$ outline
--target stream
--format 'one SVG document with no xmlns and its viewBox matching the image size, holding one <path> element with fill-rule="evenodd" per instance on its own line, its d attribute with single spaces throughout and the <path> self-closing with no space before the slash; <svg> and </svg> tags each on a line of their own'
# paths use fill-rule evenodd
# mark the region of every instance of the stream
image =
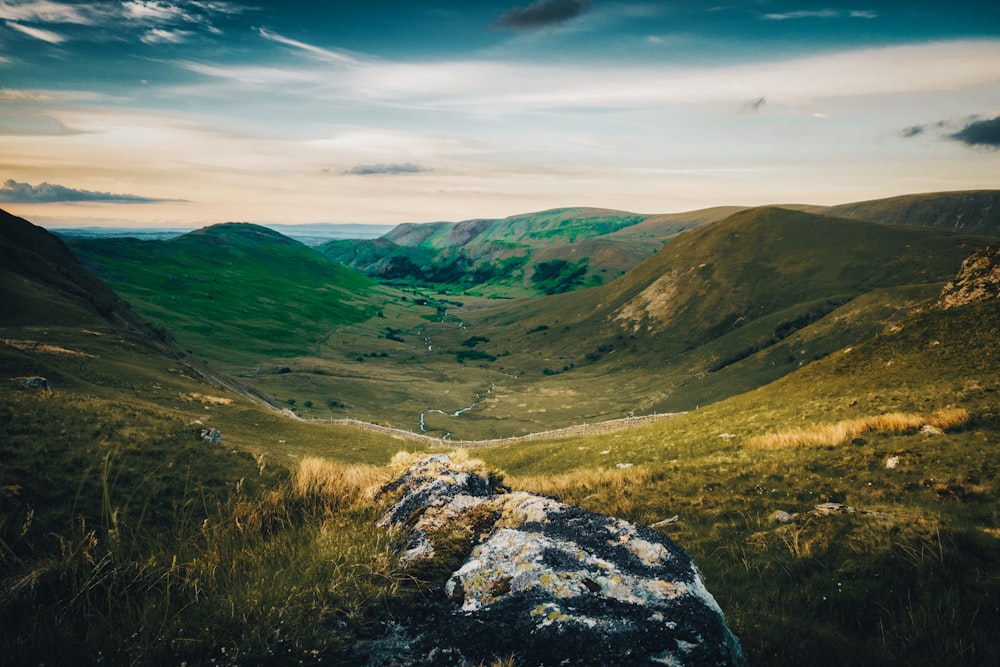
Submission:
<svg viewBox="0 0 1000 667">
<path fill-rule="evenodd" d="M 458 417 L 463 413 L 471 410 L 481 403 L 486 399 L 478 393 L 476 395 L 477 400 L 465 407 L 459 409 L 453 412 L 448 412 L 438 409 L 429 408 L 420 413 L 420 417 L 419 421 L 420 427 L 420 432 L 425 433 L 427 429 L 425 425 L 425 414 L 434 413 L 452 417 Z M 485 394 L 488 396 L 493 392 L 496 384 L 492 384 Z M 451 432 L 447 432 L 442 437 L 443 440 L 447 440 L 451 436 Z"/>
</svg>

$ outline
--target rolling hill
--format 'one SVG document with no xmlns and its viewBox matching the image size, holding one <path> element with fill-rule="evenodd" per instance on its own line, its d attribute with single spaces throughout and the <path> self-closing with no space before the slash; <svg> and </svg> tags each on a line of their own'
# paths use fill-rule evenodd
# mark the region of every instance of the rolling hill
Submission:
<svg viewBox="0 0 1000 667">
<path fill-rule="evenodd" d="M 198 230 L 170 240 L 100 239 L 70 240 L 70 246 L 93 272 L 111 282 L 144 317 L 170 330 L 183 345 L 232 368 L 280 355 L 305 354 L 340 324 L 360 321 L 373 315 L 379 308 L 379 287 L 367 278 L 327 259 L 308 247 L 267 228 L 241 223 L 228 223 Z"/>
<path fill-rule="evenodd" d="M 824 208 L 821 212 L 829 215 L 895 225 L 905 225 L 935 228 L 963 233 L 1000 236 L 1000 191 L 994 190 L 916 194 L 847 204 Z"/>
<path fill-rule="evenodd" d="M 637 243 L 613 238 L 614 233 L 640 223 L 646 216 L 626 212 L 597 209 L 557 209 L 498 220 L 479 219 L 453 223 L 401 224 L 378 240 L 332 242 L 319 247 L 325 255 L 378 279 L 428 286 L 442 285 L 479 294 L 510 296 L 562 292 L 586 285 L 600 284 L 616 277 L 646 257 L 658 244 L 656 240 Z"/>
<path fill-rule="evenodd" d="M 518 376 L 516 405 L 534 401 L 543 411 L 537 418 L 556 419 L 559 413 L 579 422 L 638 412 L 686 410 L 764 384 L 841 348 L 871 337 L 939 290 L 971 252 L 988 244 L 989 237 L 973 237 L 931 230 L 887 226 L 767 207 L 742 211 L 725 220 L 681 235 L 625 276 L 609 284 L 558 296 L 493 305 L 466 316 L 467 330 L 503 343 L 512 353 L 486 365 Z M 509 423 L 517 420 L 517 410 L 494 401 L 490 412 Z M 592 392 L 591 387 L 610 385 L 614 391 Z M 544 400 L 547 393 L 563 400 Z"/>
<path fill-rule="evenodd" d="M 937 291 L 988 238 L 926 228 L 885 225 L 776 207 L 740 209 L 720 221 L 727 209 L 709 210 L 650 257 L 611 283 L 550 296 L 499 301 L 413 292 L 391 292 L 269 229 L 224 224 L 166 242 L 80 242 L 73 245 L 146 316 L 169 327 L 180 341 L 280 404 L 312 417 L 352 417 L 455 438 L 501 437 L 635 414 L 685 410 L 759 387 L 830 353 L 872 337 Z M 500 226 L 490 221 L 397 228 L 390 236 L 418 253 L 468 238 L 489 244 L 554 236 L 553 247 L 568 249 L 561 213 L 550 213 L 544 226 L 533 216 Z M 621 233 L 646 223 L 623 226 L 619 217 L 605 224 Z M 549 284 L 559 285 L 559 271 L 553 271 Z M 612 392 L 592 390 L 610 383 Z M 545 256 L 542 245 L 531 257 Z"/>
<path fill-rule="evenodd" d="M 424 413 L 429 428 L 489 434 L 510 423 L 510 434 L 571 422 L 691 404 L 687 413 L 626 430 L 593 429 L 525 442 L 469 443 L 516 490 L 531 490 L 665 531 L 693 556 L 753 664 L 993 665 L 1000 619 L 1000 470 L 994 460 L 1000 429 L 1000 316 L 995 239 L 906 226 L 895 227 L 764 206 L 683 233 L 627 275 L 597 288 L 523 300 L 462 300 L 424 292 L 380 292 L 365 280 L 357 288 L 385 300 L 365 320 L 331 319 L 337 334 L 288 361 L 288 373 L 260 376 L 298 397 L 330 395 L 368 406 L 376 420 L 413 425 L 420 411 L 437 405 L 458 416 Z M 364 489 L 387 479 L 391 455 L 416 443 L 367 430 L 292 418 L 249 401 L 236 383 L 143 322 L 144 300 L 130 308 L 49 234 L 11 215 L 0 216 L 0 442 L 0 660 L 13 664 L 97 662 L 104 664 L 353 664 L 356 642 L 376 636 L 430 586 L 400 577 L 393 536 L 374 526 L 378 510 Z M 145 258 L 150 286 L 216 269 L 278 299 L 295 299 L 295 287 L 256 278 L 315 258 L 284 239 L 253 228 L 221 227 L 188 238 L 182 252 L 153 245 L 115 245 L 138 258 L 96 264 L 125 286 L 133 264 Z M 164 302 L 194 309 L 205 303 L 185 287 Z M 280 359 L 246 341 L 233 357 Z M 38 374 L 52 380 L 52 395 L 25 382 Z M 209 426 L 221 432 L 221 447 L 201 437 Z M 212 356 L 226 352 L 203 331 Z"/>
</svg>

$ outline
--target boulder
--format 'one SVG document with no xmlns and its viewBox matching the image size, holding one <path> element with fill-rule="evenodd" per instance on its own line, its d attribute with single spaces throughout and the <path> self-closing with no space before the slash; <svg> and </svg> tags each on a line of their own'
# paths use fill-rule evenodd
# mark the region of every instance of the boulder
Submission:
<svg viewBox="0 0 1000 667">
<path fill-rule="evenodd" d="M 380 490 L 380 496 L 394 501 L 380 523 L 402 527 L 405 545 L 401 558 L 408 568 L 439 574 L 435 590 L 389 639 L 396 653 L 390 663 L 376 649 L 357 657 L 368 664 L 475 665 L 513 657 L 514 665 L 642 665 L 717 666 L 745 664 L 740 644 L 725 623 L 723 612 L 706 588 L 691 558 L 674 542 L 655 530 L 530 493 L 510 493 L 489 471 L 459 464 L 446 454 L 417 461 L 404 475 Z M 401 643 L 407 647 L 405 656 L 399 653 Z"/>
</svg>

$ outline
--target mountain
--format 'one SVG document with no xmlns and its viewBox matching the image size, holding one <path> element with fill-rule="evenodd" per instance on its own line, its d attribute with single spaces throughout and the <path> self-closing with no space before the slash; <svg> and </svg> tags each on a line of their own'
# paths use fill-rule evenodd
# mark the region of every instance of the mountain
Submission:
<svg viewBox="0 0 1000 667">
<path fill-rule="evenodd" d="M 997 529 L 1000 350 L 996 239 L 935 229 L 877 224 L 764 206 L 683 233 L 620 279 L 592 289 L 520 300 L 459 299 L 429 291 L 382 292 L 361 278 L 356 299 L 379 308 L 360 320 L 331 318 L 335 335 L 287 362 L 284 373 L 258 376 L 298 399 L 304 417 L 326 417 L 348 405 L 352 415 L 434 433 L 516 435 L 571 422 L 574 430 L 476 445 L 476 466 L 517 491 L 531 491 L 665 532 L 691 553 L 753 664 L 993 665 L 998 650 L 1000 534 Z M 433 585 L 398 568 L 399 537 L 378 528 L 369 490 L 388 480 L 394 452 L 429 447 L 395 434 L 293 418 L 245 400 L 242 388 L 139 318 L 154 302 L 138 301 L 134 312 L 50 233 L 0 212 L 0 625 L 0 654 L 10 664 L 192 664 L 359 663 L 358 655 L 398 657 L 398 634 L 377 636 L 390 619 L 409 619 Z M 186 282 L 159 305 L 198 319 L 203 298 L 186 290 L 215 273 L 241 281 L 246 307 L 258 308 L 259 290 L 277 303 L 259 317 L 299 317 L 299 285 L 280 276 L 339 270 L 280 235 L 252 227 L 205 229 L 176 246 L 111 244 L 130 258 L 87 259 L 126 286 L 146 266 L 165 283 Z M 446 536 L 447 546 L 422 571 L 446 579 L 472 546 L 466 531 Z M 593 424 L 608 417 L 683 407 L 688 412 L 649 423 Z M 240 340 L 229 351 L 238 365 L 274 358 Z M 212 355 L 228 354 L 208 330 L 199 332 Z M 483 527 L 481 513 L 460 511 L 461 526 Z M 304 333 L 289 325 L 284 353 Z M 221 328 L 241 310 L 217 310 Z M 39 375 L 51 380 L 52 393 L 28 380 Z M 305 409 L 302 398 L 339 400 Z"/>
<path fill-rule="evenodd" d="M 625 413 L 690 409 L 765 384 L 835 350 L 867 339 L 934 294 L 956 273 L 966 257 L 990 239 L 928 229 L 888 226 L 772 207 L 743 210 L 722 221 L 680 235 L 653 256 L 613 283 L 557 296 L 499 304 L 465 315 L 466 331 L 503 343 L 511 352 L 488 366 L 518 376 L 518 391 L 530 395 L 548 421 L 592 420 Z M 526 417 L 513 406 L 506 409 L 491 405 L 490 414 L 511 424 Z M 591 391 L 610 384 L 614 391 Z M 545 394 L 572 399 L 548 400 Z"/>
<path fill-rule="evenodd" d="M 982 190 L 978 191 L 968 191 L 916 194 L 847 204 L 823 208 L 822 212 L 829 215 L 895 225 L 906 225 L 935 228 L 969 234 L 1000 236 L 1000 190 Z"/>
<path fill-rule="evenodd" d="M 602 209 L 570 208 L 509 217 L 499 220 L 481 219 L 452 223 L 401 224 L 379 239 L 371 241 L 336 241 L 321 246 L 319 250 L 329 257 L 379 279 L 410 284 L 437 285 L 498 295 L 523 295 L 537 293 L 559 293 L 587 285 L 600 284 L 616 277 L 642 260 L 655 248 L 655 243 L 640 243 L 612 238 L 614 233 L 645 220 L 643 215 Z"/>
<path fill-rule="evenodd" d="M 555 294 L 606 283 L 633 268 L 677 235 L 724 219 L 748 207 L 726 206 L 672 214 L 644 215 L 598 209 L 558 209 L 497 220 L 478 219 L 455 223 L 400 224 L 379 239 L 334 241 L 320 247 L 322 253 L 378 280 L 407 285 L 420 285 L 494 296 L 523 296 L 535 294 Z M 883 224 L 929 227 L 969 234 L 1000 236 L 1000 190 L 918 194 L 834 206 L 782 205 L 786 209 Z"/>
<path fill-rule="evenodd" d="M 143 241 L 132 239 L 102 239 L 72 240 L 69 245 L 89 269 L 105 279 L 150 320 L 169 329 L 184 346 L 230 365 L 282 354 L 300 354 L 308 352 L 337 326 L 366 319 L 378 308 L 372 295 L 379 290 L 371 280 L 328 259 L 301 243 L 265 227 L 243 223 L 228 223 L 200 229 L 166 241 Z"/>
<path fill-rule="evenodd" d="M 4 306 L 0 315 L 4 326 L 30 325 L 54 325 L 95 326 L 99 324 L 123 325 L 138 331 L 145 331 L 149 328 L 126 306 L 108 286 L 81 266 L 65 243 L 55 236 L 19 217 L 0 210 L 0 292 Z"/>
</svg>

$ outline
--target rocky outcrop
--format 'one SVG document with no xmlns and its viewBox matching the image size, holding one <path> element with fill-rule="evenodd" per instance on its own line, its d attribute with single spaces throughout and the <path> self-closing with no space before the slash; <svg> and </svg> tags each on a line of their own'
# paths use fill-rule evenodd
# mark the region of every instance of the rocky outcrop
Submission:
<svg viewBox="0 0 1000 667">
<path fill-rule="evenodd" d="M 992 245 L 977 251 L 964 261 L 956 278 L 945 286 L 939 300 L 940 307 L 946 309 L 988 299 L 996 299 L 1000 294 L 1000 245 Z"/>
<path fill-rule="evenodd" d="M 407 566 L 427 573 L 438 569 L 441 585 L 402 631 L 408 639 L 400 643 L 400 632 L 392 638 L 395 654 L 390 660 L 374 651 L 363 657 L 370 664 L 474 665 L 512 657 L 515 665 L 741 665 L 744 661 L 739 642 L 726 626 L 721 609 L 706 588 L 689 556 L 673 542 L 654 530 L 529 493 L 508 493 L 488 471 L 458 464 L 445 454 L 420 460 L 380 493 L 394 501 L 380 522 L 405 527 L 406 547 L 401 559 Z"/>
</svg>

